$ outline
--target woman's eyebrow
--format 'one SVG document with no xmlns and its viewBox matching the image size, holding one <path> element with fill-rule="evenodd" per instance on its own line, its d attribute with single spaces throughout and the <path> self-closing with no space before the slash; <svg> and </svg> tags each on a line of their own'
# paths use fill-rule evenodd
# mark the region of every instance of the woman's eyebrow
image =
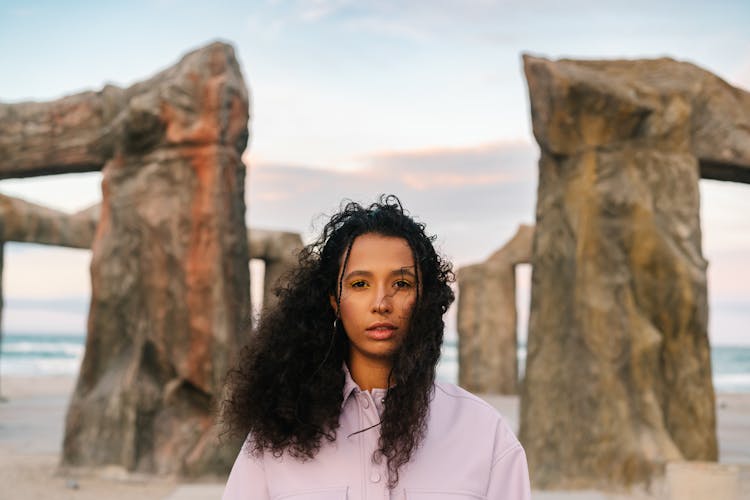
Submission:
<svg viewBox="0 0 750 500">
<path fill-rule="evenodd" d="M 353 278 L 351 277 L 360 276 L 372 276 L 372 272 L 364 270 L 353 270 L 345 275 L 343 279 L 346 280 Z"/>
<path fill-rule="evenodd" d="M 411 269 L 416 266 L 404 266 L 404 267 L 396 269 L 390 272 L 390 275 L 395 276 L 400 276 L 407 275 L 411 277 L 416 277 L 415 273 Z M 368 277 L 373 275 L 372 271 L 363 270 L 353 270 L 345 275 L 343 278 L 344 280 L 348 280 L 354 277 L 359 276 L 363 276 Z"/>
<path fill-rule="evenodd" d="M 415 273 L 410 269 L 416 266 L 406 266 L 401 268 L 400 268 L 391 272 L 392 275 L 408 275 L 412 277 L 415 277 Z"/>
</svg>

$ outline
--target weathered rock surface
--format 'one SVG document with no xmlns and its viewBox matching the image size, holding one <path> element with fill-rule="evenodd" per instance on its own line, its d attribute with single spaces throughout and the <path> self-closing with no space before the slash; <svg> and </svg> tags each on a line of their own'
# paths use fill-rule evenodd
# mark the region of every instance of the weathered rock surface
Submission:
<svg viewBox="0 0 750 500">
<path fill-rule="evenodd" d="M 11 241 L 43 244 L 75 248 L 91 249 L 96 229 L 101 213 L 101 205 L 97 204 L 71 215 L 66 213 L 20 199 L 0 194 L 0 241 Z M 250 258 L 263 260 L 265 264 L 264 291 L 264 302 L 268 307 L 275 302 L 274 289 L 281 278 L 297 265 L 297 255 L 303 246 L 301 236 L 297 233 L 264 229 L 255 229 L 247 228 L 247 238 Z"/>
<path fill-rule="evenodd" d="M 665 58 L 652 60 L 592 61 L 559 60 L 555 62 L 524 55 L 526 76 L 532 101 L 533 127 L 535 136 L 543 150 L 558 155 L 574 155 L 590 149 L 616 145 L 658 150 L 667 145 L 689 153 L 698 160 L 701 178 L 750 183 L 750 93 L 730 85 L 718 77 L 694 65 Z"/>
<path fill-rule="evenodd" d="M 717 460 L 716 422 L 707 330 L 706 260 L 702 257 L 698 181 L 702 174 L 727 180 L 744 180 L 750 166 L 750 96 L 695 66 L 666 59 L 647 61 L 551 61 L 525 56 L 525 69 L 529 87 L 534 133 L 541 148 L 540 171 L 532 269 L 532 292 L 526 373 L 522 393 L 520 437 L 526 449 L 533 482 L 539 487 L 563 488 L 610 487 L 648 479 L 669 460 Z"/>
<path fill-rule="evenodd" d="M 186 55 L 178 64 L 125 90 L 109 86 L 99 92 L 88 92 L 49 103 L 25 103 L 0 106 L 0 176 L 22 176 L 103 168 L 103 200 L 92 248 L 92 291 L 85 356 L 67 416 L 62 463 L 67 466 L 119 466 L 131 471 L 182 475 L 225 474 L 237 448 L 219 445 L 214 424 L 214 407 L 221 397 L 222 379 L 243 342 L 241 333 L 249 302 L 248 253 L 244 198 L 245 167 L 239 158 L 247 142 L 248 94 L 232 48 L 219 42 Z M 47 210 L 42 218 L 57 236 L 68 234 L 59 215 Z M 4 230 L 30 232 L 21 222 Z M 67 237 L 43 241 L 52 244 L 64 244 Z M 96 209 L 79 215 L 96 220 Z M 22 214 L 26 206 L 15 207 Z"/>
<path fill-rule="evenodd" d="M 90 209 L 72 215 L 19 199 L 0 194 L 0 241 L 11 241 L 36 243 L 86 249 L 91 247 L 99 216 Z"/>
<path fill-rule="evenodd" d="M 113 156 L 118 139 L 123 135 L 124 116 L 122 112 L 133 94 L 128 95 L 130 89 L 123 89 L 109 85 L 98 92 L 86 92 L 69 96 L 50 102 L 29 102 L 14 104 L 0 104 L 0 178 L 44 175 L 68 172 L 98 171 Z"/>
<path fill-rule="evenodd" d="M 265 264 L 263 308 L 272 307 L 276 302 L 275 289 L 286 274 L 292 270 L 298 263 L 297 256 L 303 245 L 301 237 L 298 233 L 257 229 L 252 229 L 248 234 L 248 243 L 250 250 L 250 257 L 254 259 L 262 259 Z"/>
<path fill-rule="evenodd" d="M 517 264 L 530 262 L 534 227 L 522 224 L 512 239 L 484 262 L 464 267 L 458 270 L 459 297 L 458 305 L 459 363 L 459 384 L 471 392 L 502 394 L 517 394 L 518 386 L 516 285 L 515 268 Z"/>
</svg>

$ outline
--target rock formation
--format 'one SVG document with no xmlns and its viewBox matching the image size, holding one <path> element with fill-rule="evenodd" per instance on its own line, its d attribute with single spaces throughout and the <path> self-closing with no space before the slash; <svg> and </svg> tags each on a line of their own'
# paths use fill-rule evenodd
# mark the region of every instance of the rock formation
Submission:
<svg viewBox="0 0 750 500">
<path fill-rule="evenodd" d="M 517 264 L 530 262 L 533 227 L 522 225 L 511 240 L 483 262 L 461 268 L 458 272 L 459 297 L 458 305 L 459 363 L 459 384 L 471 392 L 505 394 L 518 394 L 516 285 L 515 268 Z"/>
<path fill-rule="evenodd" d="M 130 471 L 188 475 L 226 472 L 237 447 L 218 445 L 213 410 L 221 395 L 223 377 L 244 340 L 240 332 L 248 313 L 249 276 L 244 196 L 245 169 L 240 157 L 248 141 L 248 94 L 231 46 L 216 43 L 186 55 L 180 62 L 148 80 L 124 89 L 108 86 L 99 92 L 87 92 L 51 102 L 0 105 L 0 177 L 21 176 L 103 169 L 103 201 L 92 249 L 92 291 L 85 356 L 67 416 L 63 454 L 63 466 L 120 466 Z"/>
<path fill-rule="evenodd" d="M 0 194 L 0 241 L 7 241 L 26 242 L 86 249 L 90 249 L 98 220 L 98 214 L 90 209 L 72 215 L 19 199 Z"/>
<path fill-rule="evenodd" d="M 272 307 L 276 300 L 275 289 L 284 275 L 294 268 L 297 264 L 297 255 L 304 245 L 298 233 L 257 229 L 248 232 L 248 242 L 251 257 L 263 260 L 265 264 L 263 303 L 264 308 Z"/>
<path fill-rule="evenodd" d="M 97 204 L 73 214 L 69 214 L 17 198 L 0 194 L 0 241 L 24 242 L 85 249 L 91 249 L 102 206 Z M 297 255 L 303 246 L 301 236 L 297 233 L 264 229 L 255 229 L 247 228 L 247 239 L 250 259 L 258 259 L 264 261 L 265 266 L 264 289 L 264 302 L 267 306 L 272 305 L 275 299 L 274 289 L 279 280 L 297 264 Z"/>
<path fill-rule="evenodd" d="M 716 423 L 707 330 L 706 260 L 702 257 L 698 181 L 701 176 L 729 180 L 750 180 L 750 96 L 695 66 L 666 59 L 638 61 L 553 61 L 525 56 L 534 134 L 541 148 L 532 271 L 532 292 L 526 373 L 522 393 L 520 437 L 527 452 L 532 480 L 537 487 L 560 488 L 611 487 L 647 479 L 668 460 L 715 460 L 717 456 Z"/>
<path fill-rule="evenodd" d="M 99 92 L 86 92 L 69 96 L 50 102 L 29 102 L 14 104 L 0 104 L 0 178 L 39 176 L 61 173 L 99 171 L 114 154 L 117 143 L 124 134 L 124 116 L 123 111 L 134 92 L 108 85 Z"/>
</svg>

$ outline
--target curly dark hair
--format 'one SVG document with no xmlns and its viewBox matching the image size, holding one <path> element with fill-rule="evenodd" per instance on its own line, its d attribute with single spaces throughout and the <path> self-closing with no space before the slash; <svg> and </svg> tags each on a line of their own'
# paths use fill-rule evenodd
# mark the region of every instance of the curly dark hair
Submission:
<svg viewBox="0 0 750 500">
<path fill-rule="evenodd" d="M 400 467 L 407 463 L 425 435 L 427 414 L 444 332 L 443 316 L 455 297 L 449 284 L 455 280 L 451 264 L 439 256 L 433 246 L 434 236 L 426 236 L 424 224 L 417 222 L 406 213 L 397 197 L 382 195 L 377 202 L 365 207 L 353 201 L 342 203 L 340 211 L 331 217 L 318 240 L 305 247 L 299 254 L 299 265 L 276 291 L 279 300 L 274 308 L 265 311 L 249 344 L 241 353 L 238 365 L 228 376 L 228 395 L 223 404 L 222 418 L 227 432 L 236 436 L 252 435 L 246 444 L 248 452 L 258 454 L 266 450 L 279 457 L 285 452 L 298 459 L 312 459 L 320 449 L 322 440 L 334 441 L 339 424 L 345 379 L 342 367 L 348 356 L 349 341 L 330 303 L 330 296 L 339 297 L 341 288 L 340 268 L 345 267 L 353 242 L 358 236 L 370 233 L 404 239 L 410 247 L 417 267 L 417 297 L 405 337 L 393 355 L 386 400 L 380 424 L 379 446 L 372 458 L 378 464 L 385 456 L 389 473 L 389 488 L 396 487 Z"/>
</svg>

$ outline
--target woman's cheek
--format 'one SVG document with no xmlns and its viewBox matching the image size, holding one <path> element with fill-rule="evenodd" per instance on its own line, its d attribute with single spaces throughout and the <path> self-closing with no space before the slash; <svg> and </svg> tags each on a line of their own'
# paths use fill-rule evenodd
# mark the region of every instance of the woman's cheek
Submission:
<svg viewBox="0 0 750 500">
<path fill-rule="evenodd" d="M 411 314 L 415 304 L 415 298 L 413 297 L 408 297 L 405 301 L 402 307 L 402 316 L 406 317 L 406 318 L 410 317 Z"/>
</svg>

